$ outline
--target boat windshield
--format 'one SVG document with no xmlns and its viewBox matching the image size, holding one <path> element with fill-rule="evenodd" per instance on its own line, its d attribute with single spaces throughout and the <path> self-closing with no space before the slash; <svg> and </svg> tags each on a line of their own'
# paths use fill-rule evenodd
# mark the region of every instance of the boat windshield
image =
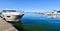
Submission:
<svg viewBox="0 0 60 31">
<path fill-rule="evenodd" d="M 60 11 L 58 11 L 56 12 L 60 12 Z"/>
<path fill-rule="evenodd" d="M 3 12 L 17 12 L 14 10 L 3 10 Z"/>
</svg>

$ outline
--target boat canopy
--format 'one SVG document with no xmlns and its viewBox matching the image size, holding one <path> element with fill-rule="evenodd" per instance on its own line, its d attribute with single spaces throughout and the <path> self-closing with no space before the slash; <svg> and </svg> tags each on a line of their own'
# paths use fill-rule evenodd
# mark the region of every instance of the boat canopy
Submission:
<svg viewBox="0 0 60 31">
<path fill-rule="evenodd" d="M 14 10 L 4 10 L 1 12 L 17 12 Z"/>
</svg>

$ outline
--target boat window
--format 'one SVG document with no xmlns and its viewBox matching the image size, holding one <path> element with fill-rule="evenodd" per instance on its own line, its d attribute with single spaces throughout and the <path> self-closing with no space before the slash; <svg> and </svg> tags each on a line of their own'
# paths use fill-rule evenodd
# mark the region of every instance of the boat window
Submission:
<svg viewBox="0 0 60 31">
<path fill-rule="evenodd" d="M 3 12 L 17 12 L 14 10 L 3 10 Z"/>
<path fill-rule="evenodd" d="M 8 16 L 6 17 L 11 17 L 9 16 Z"/>
</svg>

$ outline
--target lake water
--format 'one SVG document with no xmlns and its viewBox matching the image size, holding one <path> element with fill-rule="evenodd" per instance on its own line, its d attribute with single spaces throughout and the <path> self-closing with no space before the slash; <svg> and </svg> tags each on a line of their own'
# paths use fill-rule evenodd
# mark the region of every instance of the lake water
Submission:
<svg viewBox="0 0 60 31">
<path fill-rule="evenodd" d="M 25 13 L 21 20 L 21 21 L 23 25 L 25 30 L 28 31 L 60 31 L 60 17 L 54 18 L 48 18 L 47 16 L 39 14 L 29 13 Z"/>
</svg>

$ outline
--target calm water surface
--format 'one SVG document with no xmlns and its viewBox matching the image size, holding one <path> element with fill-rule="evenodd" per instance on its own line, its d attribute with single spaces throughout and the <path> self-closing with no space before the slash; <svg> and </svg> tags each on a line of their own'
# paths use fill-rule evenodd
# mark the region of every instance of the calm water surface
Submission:
<svg viewBox="0 0 60 31">
<path fill-rule="evenodd" d="M 23 25 L 25 30 L 28 31 L 60 31 L 60 17 L 54 18 L 55 19 L 51 18 L 48 18 L 47 16 L 39 14 L 29 13 L 24 13 L 26 14 L 22 17 L 21 21 Z"/>
</svg>

